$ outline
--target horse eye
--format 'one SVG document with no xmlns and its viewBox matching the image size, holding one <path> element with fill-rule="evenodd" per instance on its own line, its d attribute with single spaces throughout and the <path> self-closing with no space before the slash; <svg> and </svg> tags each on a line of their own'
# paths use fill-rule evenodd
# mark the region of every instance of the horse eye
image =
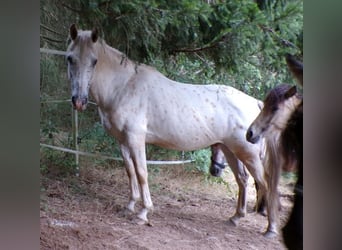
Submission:
<svg viewBox="0 0 342 250">
<path fill-rule="evenodd" d="M 272 112 L 273 113 L 277 111 L 278 109 L 278 107 L 276 106 L 272 106 L 271 110 Z"/>
</svg>

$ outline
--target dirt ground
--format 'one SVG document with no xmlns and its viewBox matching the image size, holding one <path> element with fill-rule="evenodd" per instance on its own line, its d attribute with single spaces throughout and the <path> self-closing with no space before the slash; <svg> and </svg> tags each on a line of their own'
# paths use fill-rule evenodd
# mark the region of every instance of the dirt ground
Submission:
<svg viewBox="0 0 342 250">
<path fill-rule="evenodd" d="M 108 168 L 91 166 L 82 167 L 79 177 L 60 178 L 52 174 L 41 177 L 40 223 L 41 230 L 40 243 L 41 249 L 185 249 L 263 249 L 285 249 L 281 237 L 271 239 L 265 238 L 262 234 L 267 225 L 267 218 L 252 212 L 255 201 L 255 192 L 252 178 L 250 176 L 248 198 L 248 214 L 237 227 L 230 225 L 227 221 L 234 213 L 236 205 L 237 186 L 229 168 L 225 170 L 224 177 L 229 183 L 229 189 L 224 185 L 205 181 L 203 175 L 193 171 L 189 171 L 185 166 L 173 166 L 149 167 L 149 183 L 155 211 L 149 215 L 152 225 L 137 225 L 132 216 L 127 216 L 123 212 L 128 200 L 128 178 L 123 167 Z M 291 184 L 282 179 L 280 188 L 282 208 L 280 218 L 283 224 L 290 210 L 292 195 L 289 188 Z M 136 210 L 142 206 L 138 202 Z"/>
</svg>

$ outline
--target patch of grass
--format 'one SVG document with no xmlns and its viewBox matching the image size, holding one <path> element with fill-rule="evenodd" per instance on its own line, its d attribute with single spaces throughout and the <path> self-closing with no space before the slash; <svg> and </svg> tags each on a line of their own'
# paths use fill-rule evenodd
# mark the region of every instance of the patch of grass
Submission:
<svg viewBox="0 0 342 250">
<path fill-rule="evenodd" d="M 207 172 L 204 176 L 204 180 L 210 184 L 215 184 L 224 185 L 228 192 L 229 193 L 233 193 L 232 189 L 231 189 L 228 181 L 224 180 L 225 179 L 221 176 L 219 177 L 215 177 L 208 173 Z"/>
<path fill-rule="evenodd" d="M 74 155 L 69 154 L 67 153 L 54 150 L 47 148 L 42 148 L 41 150 L 40 165 L 40 171 L 42 175 L 47 175 L 51 174 L 55 176 L 64 177 L 70 176 L 71 175 L 75 175 L 77 170 Z"/>
</svg>

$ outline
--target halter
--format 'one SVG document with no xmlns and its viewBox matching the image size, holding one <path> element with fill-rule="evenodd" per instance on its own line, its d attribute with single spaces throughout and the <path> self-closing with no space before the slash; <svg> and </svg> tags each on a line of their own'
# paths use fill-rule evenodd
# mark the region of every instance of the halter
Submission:
<svg viewBox="0 0 342 250">
<path fill-rule="evenodd" d="M 211 159 L 211 161 L 213 165 L 218 167 L 223 170 L 226 166 L 225 165 L 224 163 L 220 163 L 214 160 L 212 156 Z"/>
</svg>

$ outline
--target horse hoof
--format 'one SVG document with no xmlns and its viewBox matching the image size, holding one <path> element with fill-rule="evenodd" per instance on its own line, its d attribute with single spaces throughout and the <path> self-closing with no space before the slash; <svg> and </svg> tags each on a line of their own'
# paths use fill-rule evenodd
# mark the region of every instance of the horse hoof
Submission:
<svg viewBox="0 0 342 250">
<path fill-rule="evenodd" d="M 231 217 L 227 222 L 227 224 L 231 226 L 236 226 L 234 227 L 238 226 L 238 219 L 234 217 Z"/>
<path fill-rule="evenodd" d="M 132 217 L 134 214 L 134 212 L 126 208 L 118 212 L 119 217 L 128 218 L 132 218 Z"/>
<path fill-rule="evenodd" d="M 140 218 L 136 218 L 134 222 L 138 225 L 145 225 L 149 222 L 147 221 L 141 220 Z"/>
<path fill-rule="evenodd" d="M 266 231 L 264 234 L 265 237 L 271 239 L 271 238 L 275 238 L 278 234 L 276 232 L 270 231 Z"/>
<path fill-rule="evenodd" d="M 265 217 L 267 216 L 267 212 L 264 210 L 262 211 L 258 211 L 259 214 Z"/>
<path fill-rule="evenodd" d="M 132 221 L 134 224 L 142 226 L 143 225 L 151 226 L 152 228 L 153 224 L 149 221 L 143 220 L 141 218 L 137 217 L 133 219 L 132 220 Z"/>
</svg>

